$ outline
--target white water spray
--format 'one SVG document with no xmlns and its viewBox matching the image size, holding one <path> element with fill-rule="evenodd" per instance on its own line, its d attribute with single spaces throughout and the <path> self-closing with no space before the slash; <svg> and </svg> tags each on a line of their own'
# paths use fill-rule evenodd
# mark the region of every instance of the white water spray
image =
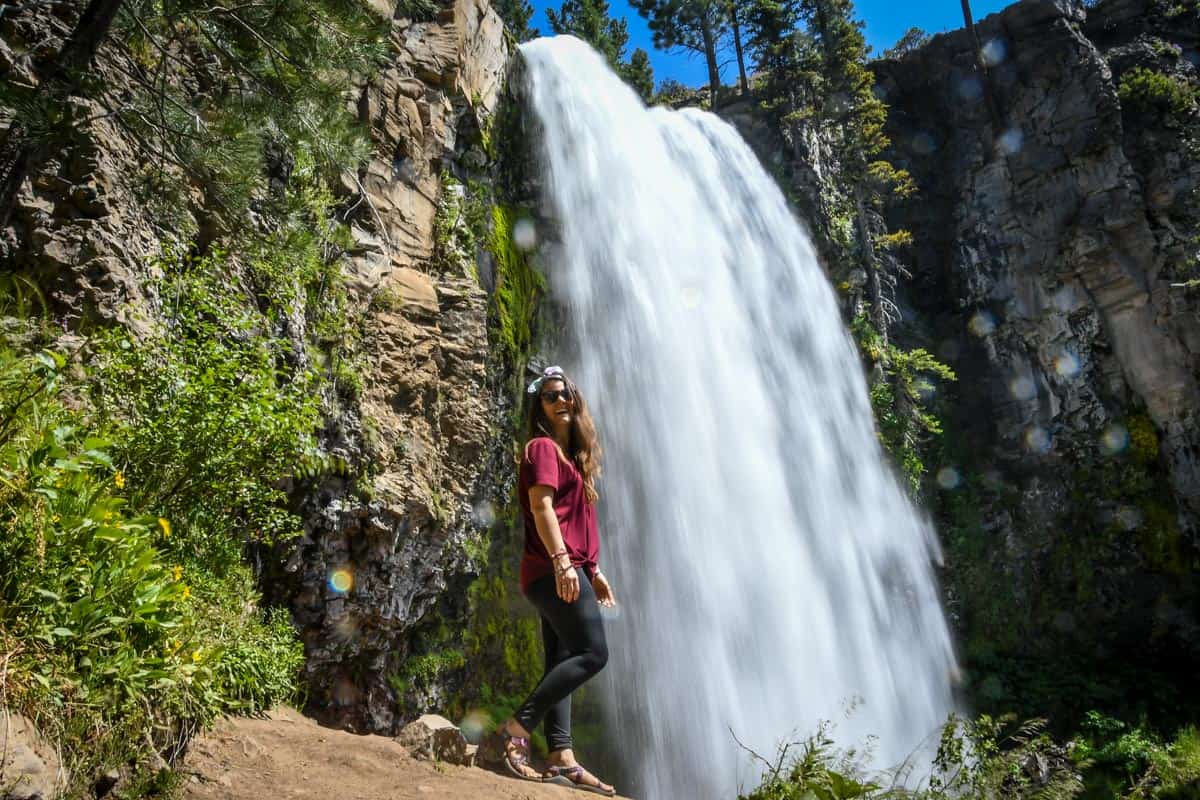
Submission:
<svg viewBox="0 0 1200 800">
<path fill-rule="evenodd" d="M 836 738 L 850 745 L 877 736 L 876 765 L 896 764 L 936 730 L 952 707 L 950 676 L 956 665 L 930 564 L 937 541 L 887 469 L 877 441 L 860 362 L 806 233 L 791 215 L 777 187 L 733 128 L 707 112 L 647 109 L 590 48 L 569 36 L 526 43 L 527 97 L 540 126 L 545 189 L 562 243 L 541 260 L 566 321 L 567 367 L 591 403 L 606 453 L 606 472 L 600 484 L 601 563 L 621 602 L 621 618 L 607 622 L 611 659 L 604 674 L 612 736 L 634 775 L 641 800 L 730 799 L 759 778 L 730 734 L 766 757 L 782 742 L 813 733 L 821 719 L 836 720 Z"/>
</svg>

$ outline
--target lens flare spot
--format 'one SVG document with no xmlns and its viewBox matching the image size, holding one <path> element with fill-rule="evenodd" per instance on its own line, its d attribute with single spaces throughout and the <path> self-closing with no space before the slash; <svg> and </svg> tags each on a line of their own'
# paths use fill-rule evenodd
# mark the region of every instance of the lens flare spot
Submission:
<svg viewBox="0 0 1200 800">
<path fill-rule="evenodd" d="M 1048 432 L 1043 428 L 1039 426 L 1031 426 L 1025 430 L 1023 438 L 1025 448 L 1029 452 L 1035 454 L 1044 454 L 1050 450 L 1051 442 L 1051 438 Z"/>
<path fill-rule="evenodd" d="M 349 592 L 353 585 L 353 573 L 347 568 L 342 568 L 334 570 L 330 575 L 328 582 L 331 589 L 336 592 L 341 593 Z"/>
<path fill-rule="evenodd" d="M 1138 528 L 1143 523 L 1143 516 L 1140 510 L 1135 507 L 1127 505 L 1123 505 L 1117 511 L 1115 516 L 1118 523 L 1126 530 L 1132 530 Z"/>
<path fill-rule="evenodd" d="M 1055 291 L 1052 300 L 1054 306 L 1059 312 L 1068 313 L 1077 309 L 1080 305 L 1080 298 L 1078 292 L 1073 284 L 1067 284 Z"/>
<path fill-rule="evenodd" d="M 1064 350 L 1054 359 L 1054 368 L 1057 374 L 1063 378 L 1073 378 L 1079 373 L 1080 367 L 1079 359 L 1075 355 L 1069 351 Z"/>
<path fill-rule="evenodd" d="M 688 310 L 694 310 L 701 304 L 701 293 L 699 289 L 695 287 L 688 286 L 683 288 L 680 293 L 681 297 L 681 303 L 684 308 Z"/>
<path fill-rule="evenodd" d="M 484 709 L 471 709 L 460 722 L 459 727 L 466 739 L 473 744 L 479 744 L 495 723 L 491 716 Z"/>
<path fill-rule="evenodd" d="M 1014 399 L 1023 401 L 1032 399 L 1037 394 L 1036 385 L 1032 377 L 1028 375 L 1019 375 L 1010 381 L 1009 386 L 1010 393 Z"/>
<path fill-rule="evenodd" d="M 977 101 L 982 95 L 982 86 L 978 79 L 973 76 L 967 76 L 960 79 L 957 83 L 955 88 L 959 99 L 970 102 Z"/>
<path fill-rule="evenodd" d="M 614 620 L 619 619 L 621 615 L 621 606 L 618 604 L 610 607 L 602 605 L 598 606 L 602 617 L 607 619 Z"/>
<path fill-rule="evenodd" d="M 512 234 L 514 244 L 522 250 L 528 251 L 533 249 L 537 246 L 538 238 L 536 228 L 532 220 L 525 218 L 521 218 L 513 225 Z"/>
<path fill-rule="evenodd" d="M 957 469 L 951 466 L 940 468 L 936 476 L 936 481 L 941 488 L 947 490 L 952 490 L 958 488 L 961 483 L 961 477 Z"/>
<path fill-rule="evenodd" d="M 984 63 L 989 67 L 994 67 L 1006 60 L 1007 50 L 1006 44 L 1001 40 L 995 38 L 988 41 L 982 48 L 981 53 Z"/>
<path fill-rule="evenodd" d="M 344 643 L 350 642 L 358 638 L 360 631 L 359 623 L 355 617 L 348 615 L 347 616 L 335 622 L 333 626 L 334 636 L 336 639 Z"/>
<path fill-rule="evenodd" d="M 996 326 L 993 316 L 987 311 L 981 310 L 975 313 L 970 319 L 968 323 L 968 327 L 971 333 L 978 337 L 983 337 L 989 335 L 994 331 Z"/>
<path fill-rule="evenodd" d="M 936 150 L 936 143 L 933 137 L 927 132 L 922 131 L 916 133 L 912 138 L 911 146 L 915 152 L 922 155 L 926 155 L 930 154 Z"/>
<path fill-rule="evenodd" d="M 472 516 L 475 523 L 480 527 L 490 527 L 495 522 L 496 516 L 493 504 L 485 500 L 474 505 L 472 511 Z"/>
<path fill-rule="evenodd" d="M 1019 152 L 1023 148 L 1024 136 L 1022 131 L 1014 128 L 1006 131 L 1001 135 L 997 141 L 997 148 L 1003 155 L 1013 155 Z"/>
<path fill-rule="evenodd" d="M 1109 456 L 1116 455 L 1122 452 L 1127 448 L 1129 441 L 1129 435 L 1127 430 L 1124 426 L 1114 423 L 1106 428 L 1101 437 L 1100 441 L 1101 449 L 1104 454 Z"/>
<path fill-rule="evenodd" d="M 957 361 L 961 354 L 961 345 L 959 341 L 955 339 L 945 339 L 939 344 L 938 353 L 940 360 L 948 362 Z"/>
</svg>

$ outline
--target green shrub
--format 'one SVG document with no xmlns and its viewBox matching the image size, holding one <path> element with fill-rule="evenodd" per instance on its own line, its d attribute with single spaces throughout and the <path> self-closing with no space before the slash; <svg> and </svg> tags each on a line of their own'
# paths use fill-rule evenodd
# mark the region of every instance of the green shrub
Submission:
<svg viewBox="0 0 1200 800">
<path fill-rule="evenodd" d="M 0 540 L 0 636 L 6 656 L 0 693 L 6 704 L 29 714 L 61 747 L 73 781 L 67 796 L 81 795 L 95 770 L 145 755 L 152 732 L 168 718 L 208 718 L 204 697 L 211 673 L 192 653 L 200 650 L 190 587 L 162 551 L 170 524 L 151 516 L 131 516 L 118 492 L 124 476 L 113 470 L 106 442 L 86 435 L 77 412 L 69 411 L 57 398 L 64 359 L 47 352 L 24 358 L 0 347 L 0 404 L 3 408 L 3 432 L 0 436 L 0 521 L 6 533 Z"/>
<path fill-rule="evenodd" d="M 171 518 L 180 533 L 171 549 L 179 555 L 205 564 L 235 566 L 247 539 L 271 541 L 299 532 L 299 520 L 285 510 L 281 484 L 314 449 L 313 434 L 319 421 L 318 379 L 310 370 L 287 371 L 285 365 L 293 356 L 286 341 L 268 338 L 261 329 L 261 320 L 222 276 L 224 265 L 219 255 L 193 262 L 164 260 L 166 277 L 160 287 L 168 322 L 159 334 L 140 340 L 120 329 L 98 334 L 93 364 L 92 401 L 98 417 L 111 427 L 115 460 L 126 476 L 131 503 Z"/>
<path fill-rule="evenodd" d="M 1193 111 L 1197 101 L 1197 90 L 1180 78 L 1143 67 L 1137 67 L 1124 74 L 1119 82 L 1118 93 L 1122 105 L 1137 113 L 1154 113 L 1170 118 L 1181 118 Z"/>
</svg>

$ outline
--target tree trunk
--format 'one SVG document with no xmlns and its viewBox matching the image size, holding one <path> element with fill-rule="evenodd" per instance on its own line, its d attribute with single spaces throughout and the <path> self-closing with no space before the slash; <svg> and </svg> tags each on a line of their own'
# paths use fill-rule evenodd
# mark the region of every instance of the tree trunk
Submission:
<svg viewBox="0 0 1200 800">
<path fill-rule="evenodd" d="M 854 190 L 856 209 L 856 220 L 863 256 L 864 264 L 868 278 L 868 292 L 871 305 L 871 320 L 885 348 L 889 341 L 887 319 L 879 269 L 869 228 L 866 204 L 861 186 L 856 186 Z"/>
<path fill-rule="evenodd" d="M 79 86 L 82 76 L 89 67 L 100 45 L 106 36 L 124 0 L 91 0 L 78 21 L 72 33 L 55 58 L 39 76 L 39 98 L 41 102 L 57 103 L 64 102 Z M 21 187 L 26 177 L 37 169 L 49 154 L 48 142 L 31 139 L 24 125 L 18 120 L 14 120 L 4 140 L 0 145 L 0 229 L 7 225 Z"/>
<path fill-rule="evenodd" d="M 964 23 L 970 35 L 974 50 L 976 67 L 980 78 L 984 98 L 993 127 L 993 138 L 999 136 L 1002 131 L 1002 121 L 997 103 L 991 90 L 989 71 L 983 58 L 982 47 L 974 23 L 969 0 L 961 0 Z"/>
<path fill-rule="evenodd" d="M 739 73 L 740 92 L 744 96 L 749 94 L 748 80 L 745 67 L 743 47 L 740 32 L 740 26 L 737 11 L 736 0 L 732 0 L 729 5 L 730 13 L 730 18 L 734 41 Z"/>
<path fill-rule="evenodd" d="M 709 19 L 706 17 L 701 19 L 700 24 L 708 71 L 712 105 L 715 107 L 720 86 L 720 79 L 716 56 L 716 45 L 711 23 Z"/>
</svg>

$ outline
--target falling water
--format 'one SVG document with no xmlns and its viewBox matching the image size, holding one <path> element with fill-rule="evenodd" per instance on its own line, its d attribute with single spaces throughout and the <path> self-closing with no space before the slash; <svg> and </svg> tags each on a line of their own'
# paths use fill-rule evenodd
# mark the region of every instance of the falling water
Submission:
<svg viewBox="0 0 1200 800">
<path fill-rule="evenodd" d="M 590 48 L 569 36 L 526 43 L 527 96 L 539 124 L 545 188 L 559 243 L 541 259 L 566 320 L 564 364 L 589 398 L 606 453 L 600 505 L 602 564 L 620 600 L 620 616 L 607 622 L 611 657 L 604 676 L 611 733 L 631 775 L 642 800 L 730 798 L 755 786 L 758 775 L 732 737 L 766 757 L 782 742 L 814 732 L 820 720 L 834 720 L 840 741 L 860 744 L 875 736 L 876 765 L 898 764 L 935 730 L 952 708 L 950 676 L 956 666 L 930 563 L 937 551 L 933 533 L 884 465 L 859 359 L 805 231 L 794 219 L 777 187 L 733 128 L 708 112 L 647 109 Z"/>
</svg>

